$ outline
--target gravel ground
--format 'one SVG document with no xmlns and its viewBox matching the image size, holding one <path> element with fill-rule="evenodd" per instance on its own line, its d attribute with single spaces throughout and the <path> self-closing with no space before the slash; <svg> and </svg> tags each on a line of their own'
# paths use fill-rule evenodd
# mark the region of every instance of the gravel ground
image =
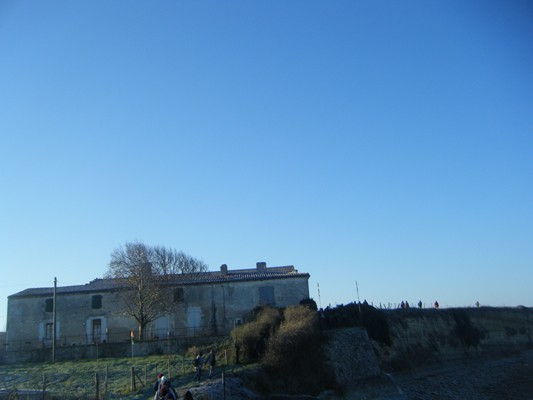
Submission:
<svg viewBox="0 0 533 400">
<path fill-rule="evenodd" d="M 505 400 L 509 399 L 518 400 L 533 400 L 533 350 L 529 350 L 522 353 L 504 358 L 472 360 L 445 366 L 425 368 L 405 373 L 393 375 L 394 382 L 402 389 L 407 400 Z"/>
</svg>

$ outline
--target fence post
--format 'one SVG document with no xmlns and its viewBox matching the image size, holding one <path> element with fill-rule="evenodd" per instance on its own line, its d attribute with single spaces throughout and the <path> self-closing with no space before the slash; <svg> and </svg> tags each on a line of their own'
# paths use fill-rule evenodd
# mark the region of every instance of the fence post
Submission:
<svg viewBox="0 0 533 400">
<path fill-rule="evenodd" d="M 109 365 L 106 365 L 105 375 L 104 392 L 107 396 L 108 386 L 109 368 Z"/>
<path fill-rule="evenodd" d="M 223 396 L 223 400 L 226 400 L 226 390 L 225 373 L 225 367 L 223 367 L 222 370 L 222 376 Z"/>
<path fill-rule="evenodd" d="M 99 400 L 99 376 L 97 372 L 95 372 L 95 399 L 98 400 Z"/>
<path fill-rule="evenodd" d="M 145 382 L 148 383 L 148 366 L 146 363 L 144 369 Z"/>
<path fill-rule="evenodd" d="M 42 394 L 42 398 L 43 400 L 45 399 L 46 385 L 47 384 L 46 380 L 46 376 L 43 372 L 42 383 L 42 388 L 43 386 Z"/>
<path fill-rule="evenodd" d="M 170 367 L 170 356 L 168 356 L 167 361 L 167 376 L 169 380 L 171 378 Z"/>
<path fill-rule="evenodd" d="M 135 369 L 133 365 L 131 368 L 131 391 L 135 391 L 136 387 L 135 378 Z"/>
</svg>

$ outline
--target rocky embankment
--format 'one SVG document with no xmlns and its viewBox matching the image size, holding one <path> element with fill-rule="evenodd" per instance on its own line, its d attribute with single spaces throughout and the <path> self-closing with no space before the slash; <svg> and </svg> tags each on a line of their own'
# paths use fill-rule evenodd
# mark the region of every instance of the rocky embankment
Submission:
<svg viewBox="0 0 533 400">
<path fill-rule="evenodd" d="M 337 397 L 347 400 L 371 399 L 380 400 L 430 400 L 445 399 L 478 400 L 533 399 L 533 347 L 532 342 L 533 320 L 533 310 L 525 307 L 509 308 L 482 308 L 434 310 L 389 310 L 384 313 L 389 331 L 389 343 L 378 342 L 367 336 L 366 331 L 356 329 L 343 329 L 332 332 L 327 347 L 326 359 L 334 373 L 344 395 Z M 334 399 L 339 395 L 324 393 L 324 397 Z"/>
<path fill-rule="evenodd" d="M 485 358 L 480 358 L 449 363 L 445 365 L 422 368 L 409 372 L 393 375 L 393 381 L 401 388 L 406 400 L 431 400 L 450 399 L 473 400 L 533 400 L 533 350 L 531 349 L 507 357 Z"/>
<path fill-rule="evenodd" d="M 411 371 L 394 374 L 384 374 L 364 378 L 355 382 L 349 390 L 341 394 L 326 392 L 317 397 L 307 396 L 288 396 L 277 394 L 265 398 L 245 388 L 239 379 L 229 379 L 226 383 L 226 398 L 222 393 L 220 382 L 207 382 L 191 390 L 196 399 L 222 400 L 225 398 L 244 400 L 346 400 L 533 400 L 533 348 L 507 357 L 481 358 L 449 362 L 444 365 L 420 368 Z"/>
</svg>

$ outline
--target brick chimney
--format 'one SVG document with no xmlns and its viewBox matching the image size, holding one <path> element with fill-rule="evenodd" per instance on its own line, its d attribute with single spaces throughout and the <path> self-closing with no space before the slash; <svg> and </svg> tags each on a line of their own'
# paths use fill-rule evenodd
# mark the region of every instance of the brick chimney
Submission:
<svg viewBox="0 0 533 400">
<path fill-rule="evenodd" d="M 266 272 L 267 266 L 266 262 L 257 262 L 256 265 L 257 272 Z"/>
<path fill-rule="evenodd" d="M 220 268 L 222 275 L 227 275 L 228 271 L 228 268 L 226 264 L 222 264 Z"/>
</svg>

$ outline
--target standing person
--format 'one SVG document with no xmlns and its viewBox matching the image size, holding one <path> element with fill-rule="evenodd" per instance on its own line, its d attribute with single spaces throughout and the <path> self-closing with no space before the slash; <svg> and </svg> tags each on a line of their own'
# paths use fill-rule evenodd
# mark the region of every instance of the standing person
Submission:
<svg viewBox="0 0 533 400">
<path fill-rule="evenodd" d="M 169 379 L 165 377 L 162 373 L 158 373 L 158 379 L 154 385 L 154 392 L 155 390 L 154 400 L 177 400 L 177 395 Z"/>
<path fill-rule="evenodd" d="M 166 400 L 177 400 L 177 395 L 170 381 L 170 380 L 165 377 L 163 377 L 162 381 L 162 385 L 160 397 L 162 397 Z"/>
<path fill-rule="evenodd" d="M 207 361 L 209 365 L 209 378 L 211 378 L 213 374 L 216 364 L 216 357 L 215 353 L 213 349 L 211 349 L 207 357 Z"/>
<path fill-rule="evenodd" d="M 164 376 L 161 372 L 157 375 L 157 379 L 153 387 L 155 393 L 154 398 L 154 400 L 158 400 L 159 396 L 159 394 L 162 384 L 162 378 L 164 378 Z"/>
<path fill-rule="evenodd" d="M 199 382 L 200 382 L 201 378 L 201 374 L 204 362 L 203 356 L 204 355 L 200 352 L 197 356 L 194 361 L 195 373 L 195 377 L 193 378 Z"/>
</svg>

